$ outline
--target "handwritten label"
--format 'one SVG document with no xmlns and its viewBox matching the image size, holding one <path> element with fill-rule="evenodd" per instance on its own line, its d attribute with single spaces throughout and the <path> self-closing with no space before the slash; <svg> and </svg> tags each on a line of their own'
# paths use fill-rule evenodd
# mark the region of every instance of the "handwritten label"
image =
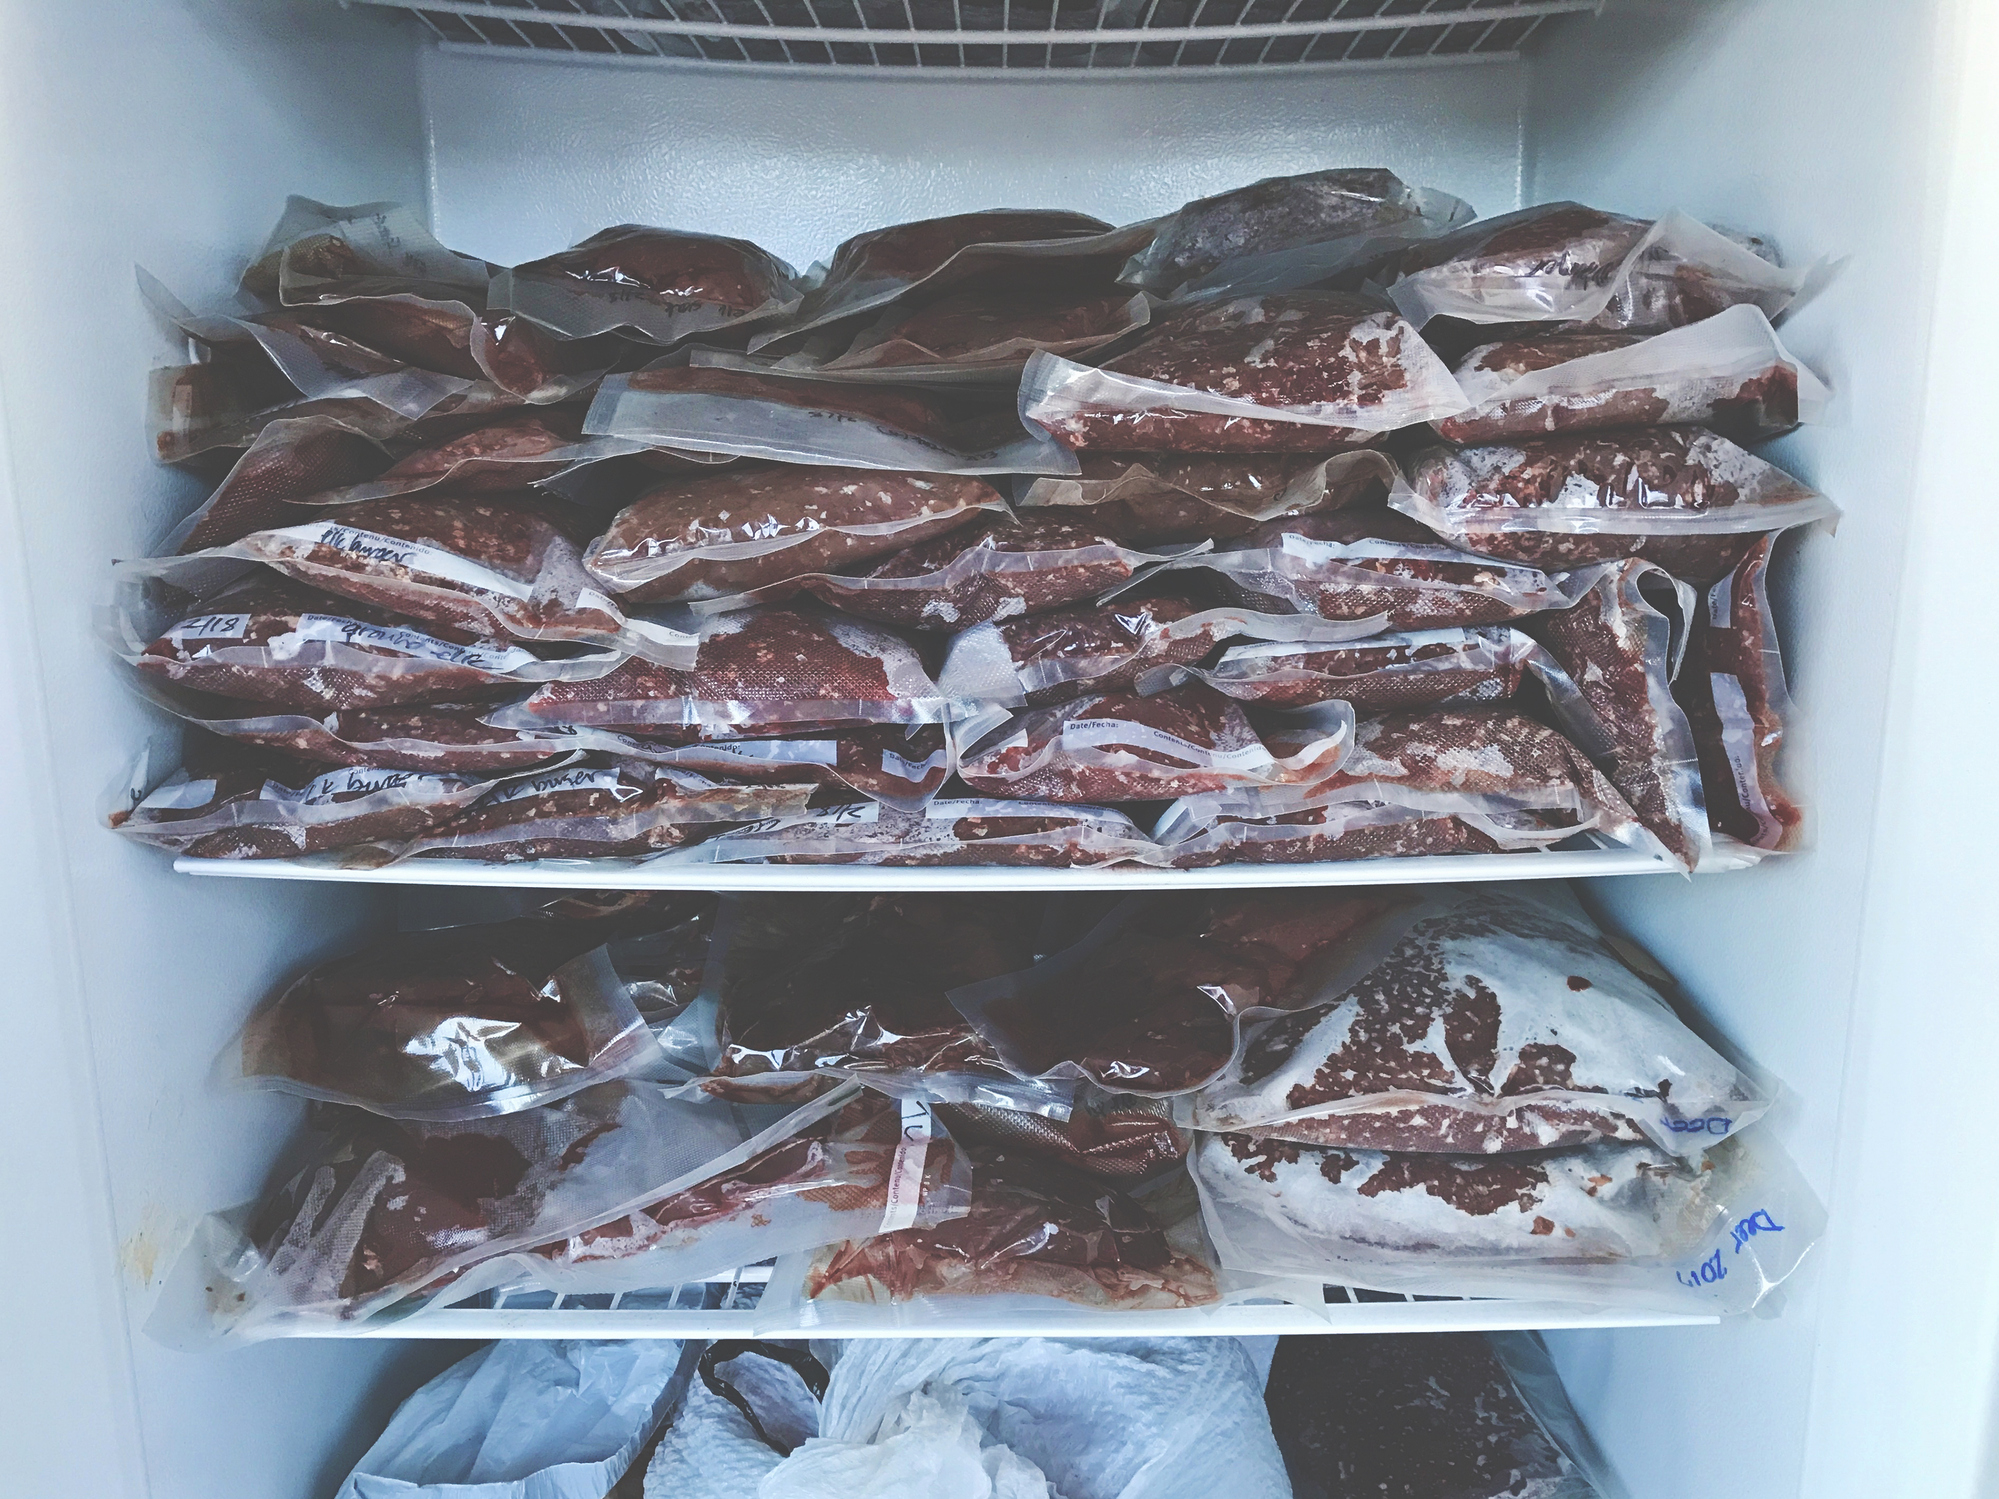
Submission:
<svg viewBox="0 0 1999 1499">
<path fill-rule="evenodd" d="M 1663 1122 L 1668 1130 L 1682 1134 L 1701 1134 L 1715 1136 L 1726 1136 L 1734 1124 L 1732 1118 L 1725 1116 L 1712 1116 L 1707 1118 L 1690 1120 L 1668 1117 Z"/>
<path fill-rule="evenodd" d="M 1120 750 L 1143 749 L 1176 759 L 1191 766 L 1250 771 L 1273 764 L 1270 752 L 1261 742 L 1226 750 L 1198 744 L 1154 727 L 1119 719 L 1078 719 L 1063 724 L 1061 739 L 1064 751 L 1111 746 Z"/>
<path fill-rule="evenodd" d="M 915 1226 L 921 1202 L 925 1163 L 934 1128 L 929 1104 L 919 1100 L 906 1098 L 901 1101 L 901 1128 L 887 1183 L 886 1203 L 879 1231 L 887 1234 Z"/>
<path fill-rule="evenodd" d="M 882 767 L 885 772 L 911 782 L 920 782 L 933 770 L 945 767 L 947 763 L 947 751 L 940 749 L 921 761 L 912 761 L 891 750 L 883 750 Z"/>
<path fill-rule="evenodd" d="M 1675 1276 L 1680 1283 L 1691 1288 L 1714 1284 L 1726 1277 L 1728 1272 L 1721 1262 L 1722 1251 L 1718 1248 L 1713 1254 L 1703 1261 L 1692 1271 L 1676 1271 Z"/>
<path fill-rule="evenodd" d="M 1782 1233 L 1785 1227 L 1776 1223 L 1767 1209 L 1759 1209 L 1735 1223 L 1731 1230 L 1735 1252 L 1739 1254 L 1749 1239 L 1764 1233 Z"/>
<path fill-rule="evenodd" d="M 639 795 L 638 789 L 625 787 L 618 770 L 582 768 L 525 778 L 488 793 L 483 805 L 504 805 L 518 800 L 565 792 L 608 790 L 619 801 Z"/>
<path fill-rule="evenodd" d="M 220 613 L 192 617 L 180 621 L 167 632 L 167 639 L 176 644 L 206 640 L 229 639 L 241 639 L 247 634 L 250 617 L 247 613 Z"/>
<path fill-rule="evenodd" d="M 489 647 L 462 646 L 447 642 L 413 628 L 379 626 L 341 617 L 310 614 L 301 617 L 296 629 L 269 640 L 267 648 L 280 660 L 295 655 L 306 642 L 326 642 L 352 645 L 494 673 L 510 672 L 535 663 L 538 658 L 525 649 L 501 645 Z"/>
</svg>

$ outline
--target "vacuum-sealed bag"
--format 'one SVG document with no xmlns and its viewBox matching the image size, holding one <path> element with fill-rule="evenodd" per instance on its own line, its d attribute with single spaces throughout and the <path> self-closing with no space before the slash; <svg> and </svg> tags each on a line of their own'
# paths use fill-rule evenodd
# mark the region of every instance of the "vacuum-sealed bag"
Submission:
<svg viewBox="0 0 1999 1499">
<path fill-rule="evenodd" d="M 643 451 L 642 445 L 624 438 L 582 435 L 582 411 L 572 406 L 509 412 L 480 425 L 421 445 L 375 476 L 352 484 L 332 485 L 310 498 L 312 504 L 331 505 L 390 498 L 446 488 L 451 497 L 504 493 L 557 480 L 588 466 Z"/>
<path fill-rule="evenodd" d="M 937 794 L 951 773 L 952 755 L 944 726 L 933 724 L 861 724 L 832 729 L 800 728 L 779 737 L 706 739 L 676 747 L 606 735 L 622 753 L 719 777 L 745 781 L 780 781 L 844 787 L 896 808 L 917 809 Z M 578 737 L 592 747 L 596 735 L 583 730 Z"/>
<path fill-rule="evenodd" d="M 1740 443 L 1757 442 L 1819 418 L 1829 396 L 1821 381 L 1785 349 L 1761 308 L 1739 303 L 1702 322 L 1656 334 L 1558 331 L 1519 337 L 1474 348 L 1457 367 L 1456 378 L 1472 409 L 1433 424 L 1439 435 L 1452 442 L 1472 444 L 1585 429 L 1685 423 L 1707 426 Z"/>
<path fill-rule="evenodd" d="M 1689 1159 L 1754 1122 L 1769 1108 L 1769 1094 L 1686 1027 L 1656 988 L 1622 959 L 1567 893 L 1499 885 L 1445 887 L 1396 913 L 1394 943 L 1310 1005 L 1248 1027 L 1242 1052 L 1224 1076 L 1178 1101 L 1176 1118 L 1189 1128 L 1360 1149 L 1469 1155 L 1573 1148 L 1605 1141 L 1643 1142 Z"/>
<path fill-rule="evenodd" d="M 1775 320 L 1805 286 L 1805 273 L 1780 267 L 1767 244 L 1717 231 L 1676 210 L 1652 223 L 1557 201 L 1471 224 L 1446 236 L 1411 246 L 1398 258 L 1399 277 L 1388 287 L 1390 300 L 1419 328 L 1438 315 L 1474 323 L 1559 322 L 1612 330 L 1656 331 L 1699 322 L 1737 304 L 1750 303 Z"/>
<path fill-rule="evenodd" d="M 1344 703 L 1326 703 L 1284 726 L 1295 731 L 1283 741 L 1251 720 L 1240 705 L 1196 682 L 1151 696 L 1095 694 L 1048 707 L 1025 710 L 993 728 L 965 734 L 957 771 L 968 786 L 983 793 L 1070 802 L 1157 801 L 1240 786 L 1305 783 L 1335 770 L 1352 742 L 1353 716 Z"/>
<path fill-rule="evenodd" d="M 448 1122 L 530 1109 L 651 1065 L 660 1051 L 607 949 L 544 922 L 518 922 L 402 934 L 308 969 L 251 1018 L 226 1058 L 231 1070 L 253 1086 L 360 1107 L 391 1118 Z"/>
<path fill-rule="evenodd" d="M 772 587 L 809 574 L 868 561 L 964 526 L 985 510 L 1004 510 L 1005 501 L 990 485 L 972 477 L 781 464 L 667 481 L 641 495 L 617 515 L 585 554 L 585 566 L 602 585 L 633 600 L 689 600 L 719 598 Z"/>
<path fill-rule="evenodd" d="M 855 864 L 888 867 L 982 866 L 1091 867 L 1151 859 L 1156 846 L 1127 815 L 1111 808 L 1019 800 L 940 798 L 912 811 L 871 803 L 829 808 L 724 833 L 685 851 L 683 858 L 694 861 L 787 864 Z"/>
<path fill-rule="evenodd" d="M 1182 667 L 1170 674 L 1176 680 L 1192 677 L 1235 699 L 1276 708 L 1308 707 L 1332 699 L 1345 700 L 1359 713 L 1376 714 L 1388 711 L 1512 699 L 1543 650 L 1535 641 L 1513 628 L 1489 626 L 1378 634 L 1341 645 L 1315 640 L 1262 640 L 1231 646 L 1211 668 Z"/>
<path fill-rule="evenodd" d="M 180 555 L 227 544 L 255 532 L 313 518 L 303 503 L 328 490 L 363 482 L 381 473 L 391 462 L 378 428 L 331 415 L 275 419 L 264 424 L 205 503 L 181 522 L 157 550 Z"/>
<path fill-rule="evenodd" d="M 1765 581 L 1775 538 L 1764 536 L 1730 574 L 1713 585 L 1693 615 L 1684 657 L 1672 691 L 1684 712 L 1698 759 L 1708 820 L 1713 831 L 1756 849 L 1790 851 L 1803 841 L 1804 811 L 1785 785 L 1782 775 L 1787 721 L 1792 714 L 1779 642 Z"/>
<path fill-rule="evenodd" d="M 1517 444 L 1427 451 L 1411 461 L 1407 486 L 1397 488 L 1389 503 L 1455 546 L 1524 566 L 1571 569 L 1610 559 L 1638 555 L 1693 583 L 1709 584 L 1735 566 L 1762 534 L 1838 517 L 1833 501 L 1713 432 L 1684 426 L 1525 439 Z"/>
<path fill-rule="evenodd" d="M 781 363 L 832 376 L 905 380 L 923 385 L 938 381 L 998 383 L 1017 373 L 1036 350 L 1079 357 L 1112 344 L 1146 326 L 1150 316 L 1149 298 L 1096 282 L 1057 282 L 1041 285 L 974 285 L 916 304 L 914 299 L 897 300 L 832 359 L 810 363 L 796 354 Z"/>
<path fill-rule="evenodd" d="M 1020 418 L 1068 448 L 1140 452 L 1163 450 L 1200 453 L 1306 451 L 1365 444 L 1394 429 L 1450 416 L 1464 409 L 1465 400 L 1449 370 L 1399 314 L 1361 296 L 1296 292 L 1198 302 L 1157 314 L 1138 345 L 1094 368 L 1043 353 L 1029 359 L 1019 392 Z"/>
<path fill-rule="evenodd" d="M 484 777 L 538 767 L 584 748 L 637 748 L 630 742 L 603 735 L 608 744 L 583 743 L 560 732 L 502 728 L 484 722 L 491 704 L 433 704 L 342 710 L 318 718 L 306 713 L 273 711 L 266 705 L 151 691 L 146 698 L 194 726 L 225 739 L 278 752 L 320 765 Z"/>
<path fill-rule="evenodd" d="M 490 302 L 572 339 L 628 331 L 660 344 L 782 317 L 797 309 L 800 294 L 792 267 L 750 242 L 722 236 L 628 224 L 604 229 L 569 249 L 495 274 L 489 287 Z"/>
<path fill-rule="evenodd" d="M 1063 1090 L 1067 1113 L 1044 1112 L 981 1099 L 935 1104 L 935 1112 L 951 1129 L 955 1138 L 968 1145 L 1013 1148 L 1124 1187 L 1134 1187 L 1178 1166 L 1186 1157 L 1187 1135 L 1173 1123 L 1170 1100 L 1109 1093 L 1082 1083 Z"/>
<path fill-rule="evenodd" d="M 1646 1144 L 1602 1143 L 1578 1149 L 1507 1155 L 1395 1154 L 1225 1135 L 1200 1135 L 1189 1159 L 1207 1229 L 1227 1270 L 1255 1274 L 1311 1274 L 1349 1286 L 1418 1296 L 1544 1298 L 1603 1307 L 1723 1314 L 1748 1311 L 1794 1270 L 1823 1229 L 1824 1212 L 1789 1162 L 1767 1143 L 1743 1139 L 1718 1143 L 1696 1160 L 1684 1160 Z"/>
</svg>

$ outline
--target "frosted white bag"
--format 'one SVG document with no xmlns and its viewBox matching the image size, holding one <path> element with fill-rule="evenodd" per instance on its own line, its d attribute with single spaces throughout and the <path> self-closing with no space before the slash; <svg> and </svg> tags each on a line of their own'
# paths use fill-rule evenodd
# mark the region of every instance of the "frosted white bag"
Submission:
<svg viewBox="0 0 1999 1499">
<path fill-rule="evenodd" d="M 1042 1472 L 1003 1445 L 982 1446 L 982 1431 L 955 1390 L 911 1392 L 881 1424 L 874 1439 L 863 1443 L 821 1438 L 808 1441 L 762 1478 L 757 1499 L 1055 1499 Z"/>
</svg>

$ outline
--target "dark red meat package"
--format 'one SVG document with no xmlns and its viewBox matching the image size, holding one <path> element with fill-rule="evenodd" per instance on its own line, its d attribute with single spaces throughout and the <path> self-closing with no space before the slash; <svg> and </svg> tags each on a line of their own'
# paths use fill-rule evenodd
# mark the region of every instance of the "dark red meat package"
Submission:
<svg viewBox="0 0 1999 1499">
<path fill-rule="evenodd" d="M 301 503 L 325 491 L 363 482 L 381 473 L 391 461 L 378 429 L 329 414 L 273 420 L 263 425 L 208 499 L 173 530 L 159 550 L 184 554 L 227 544 L 253 532 L 313 518 Z"/>
<path fill-rule="evenodd" d="M 1150 299 L 1096 280 L 1058 281 L 1043 285 L 977 284 L 928 300 L 900 299 L 857 333 L 843 350 L 824 362 L 806 363 L 796 354 L 787 361 L 831 375 L 904 379 L 925 384 L 938 380 L 999 382 L 1017 373 L 1037 350 L 1079 357 L 1124 339 L 1146 325 L 1150 316 Z"/>
<path fill-rule="evenodd" d="M 323 766 L 475 776 L 493 775 L 543 766 L 587 746 L 561 731 L 494 727 L 483 720 L 491 704 L 428 704 L 340 710 L 320 717 L 308 712 L 271 711 L 270 705 L 210 698 L 156 688 L 144 696 L 185 722 L 225 739 L 278 752 Z M 631 748 L 631 742 L 619 740 L 616 747 Z"/>
<path fill-rule="evenodd" d="M 1276 708 L 1303 708 L 1336 698 L 1350 703 L 1357 713 L 1370 714 L 1440 705 L 1498 701 L 1513 698 L 1543 648 L 1515 628 L 1484 626 L 1383 634 L 1339 645 L 1313 640 L 1260 640 L 1232 646 L 1210 667 L 1178 667 L 1166 679 L 1194 678 L 1233 698 Z"/>
<path fill-rule="evenodd" d="M 452 497 L 510 492 L 556 480 L 588 466 L 641 451 L 641 445 L 623 438 L 582 435 L 582 410 L 575 405 L 508 412 L 464 430 L 417 445 L 382 472 L 364 481 L 329 486 L 309 499 L 314 505 L 350 504 L 447 488 Z"/>
<path fill-rule="evenodd" d="M 772 738 L 716 738 L 678 746 L 608 735 L 618 752 L 728 780 L 800 783 L 845 788 L 896 808 L 917 809 L 937 794 L 949 777 L 952 761 L 945 726 L 935 723 L 911 725 L 872 723 L 825 729 L 804 726 Z M 593 744 L 597 736 L 584 730 L 578 740 Z M 573 731 L 551 728 L 545 732 L 557 737 Z"/>
<path fill-rule="evenodd" d="M 1069 868 L 1151 861 L 1156 846 L 1129 817 L 1113 808 L 1035 801 L 953 797 L 936 799 L 913 809 L 870 803 L 826 808 L 722 833 L 675 856 L 688 861 L 780 864 L 846 864 L 889 867 L 1002 866 Z"/>
</svg>

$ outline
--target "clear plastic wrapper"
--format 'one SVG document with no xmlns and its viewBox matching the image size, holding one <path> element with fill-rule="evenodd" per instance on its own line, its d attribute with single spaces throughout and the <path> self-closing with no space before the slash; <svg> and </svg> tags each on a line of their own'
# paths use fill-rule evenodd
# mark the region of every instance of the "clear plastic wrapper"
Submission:
<svg viewBox="0 0 1999 1499">
<path fill-rule="evenodd" d="M 1243 1273 L 1313 1274 L 1344 1285 L 1411 1295 L 1542 1298 L 1602 1307 L 1722 1314 L 1746 1312 L 1792 1272 L 1824 1228 L 1824 1212 L 1787 1158 L 1760 1138 L 1730 1139 L 1688 1162 L 1644 1144 L 1606 1143 L 1575 1150 L 1492 1156 L 1393 1154 L 1226 1135 L 1201 1135 L 1189 1157 L 1207 1228 L 1225 1268 Z"/>
<path fill-rule="evenodd" d="M 508 309 L 571 339 L 627 330 L 658 344 L 671 344 L 687 337 L 763 323 L 796 311 L 801 296 L 791 266 L 748 241 L 714 235 L 628 224 L 604 229 L 569 249 L 495 274 L 488 289 L 491 306 Z"/>
<path fill-rule="evenodd" d="M 226 545 L 181 557 L 122 562 L 121 579 L 162 580 L 201 598 L 241 576 L 247 564 L 263 563 L 297 580 L 393 613 L 483 637 L 611 646 L 648 660 L 691 665 L 697 640 L 691 632 L 627 616 L 585 573 L 574 532 L 578 520 L 559 502 L 534 494 L 482 496 L 476 499 L 394 498 L 340 506 L 325 518 L 250 534 Z"/>
<path fill-rule="evenodd" d="M 330 486 L 310 497 L 313 504 L 328 505 L 387 499 L 443 488 L 453 497 L 510 492 L 559 479 L 594 464 L 643 451 L 643 445 L 622 438 L 582 435 L 582 410 L 571 406 L 507 412 L 483 424 L 419 446 L 379 474 L 362 482 Z"/>
<path fill-rule="evenodd" d="M 1769 1093 L 1688 1029 L 1658 990 L 1622 959 L 1568 892 L 1499 885 L 1447 887 L 1406 905 L 1392 918 L 1393 944 L 1310 1005 L 1246 1027 L 1244 1047 L 1225 1075 L 1177 1101 L 1176 1119 L 1188 1128 L 1367 1150 L 1473 1155 L 1574 1148 L 1607 1141 L 1641 1142 L 1689 1159 L 1756 1122 L 1770 1106 Z"/>
<path fill-rule="evenodd" d="M 829 808 L 724 833 L 685 851 L 683 858 L 694 861 L 787 864 L 856 864 L 889 867 L 925 867 L 993 865 L 1070 868 L 1148 861 L 1157 850 L 1151 839 L 1125 814 L 1113 808 L 985 798 L 939 798 L 914 811 L 871 803 Z"/>
<path fill-rule="evenodd" d="M 1510 709 L 1471 707 L 1390 714 L 1358 724 L 1353 748 L 1338 771 L 1309 786 L 1241 789 L 1182 798 L 1162 813 L 1152 832 L 1164 861 L 1185 869 L 1234 862 L 1297 862 L 1443 854 L 1515 852 L 1546 848 L 1589 831 L 1615 842 L 1650 848 L 1654 843 L 1615 787 L 1575 745 L 1554 730 Z"/>
<path fill-rule="evenodd" d="M 1555 331 L 1475 347 L 1459 364 L 1455 375 L 1472 409 L 1433 424 L 1439 435 L 1455 443 L 1482 443 L 1582 429 L 1688 423 L 1710 427 L 1739 443 L 1757 442 L 1819 418 L 1829 397 L 1823 383 L 1787 351 L 1759 307 L 1739 303 L 1704 321 L 1656 334 Z"/>
<path fill-rule="evenodd" d="M 1188 1137 L 1172 1122 L 1170 1101 L 1109 1093 L 1083 1084 L 1066 1093 L 1068 1108 L 1065 1116 L 995 1102 L 969 1101 L 935 1104 L 935 1111 L 961 1143 L 1014 1150 L 1052 1160 L 1082 1173 L 1123 1186 L 1135 1186 L 1177 1166 L 1185 1157 Z"/>
<path fill-rule="evenodd" d="M 1129 546 L 1223 540 L 1247 534 L 1266 521 L 1311 511 L 1337 509 L 1378 489 L 1384 495 L 1398 475 L 1391 460 L 1376 451 L 1361 450 L 1333 455 L 1212 455 L 1082 453 L 1078 478 L 1036 478 L 1023 485 L 1015 504 L 1029 513 L 1044 507 L 1074 518 Z"/>
<path fill-rule="evenodd" d="M 1004 510 L 1005 501 L 988 483 L 963 476 L 783 464 L 673 480 L 645 492 L 619 513 L 586 552 L 585 565 L 600 584 L 633 600 L 692 600 L 733 596 L 894 552 L 968 524 L 984 509 Z"/>
<path fill-rule="evenodd" d="M 447 824 L 404 846 L 401 859 L 448 858 L 507 863 L 547 859 L 639 858 L 679 847 L 731 825 L 800 811 L 815 788 L 808 785 L 728 785 L 688 771 L 637 760 L 592 756 L 587 763 L 524 774 L 497 786 Z"/>
<path fill-rule="evenodd" d="M 391 461 L 376 432 L 330 415 L 275 419 L 262 427 L 208 499 L 173 530 L 158 550 L 179 555 L 228 544 L 254 532 L 312 518 L 302 503 L 326 490 L 363 482 L 382 472 Z"/>
<path fill-rule="evenodd" d="M 1233 698 L 1276 708 L 1304 708 L 1332 699 L 1346 700 L 1359 715 L 1512 699 L 1543 650 L 1531 637 L 1508 627 L 1488 626 L 1386 633 L 1337 645 L 1317 640 L 1263 640 L 1232 646 L 1209 668 L 1183 666 L 1169 674 L 1174 681 L 1192 677 Z"/>
<path fill-rule="evenodd" d="M 1442 315 L 1472 323 L 1561 322 L 1611 330 L 1653 331 L 1693 324 L 1740 303 L 1754 304 L 1774 321 L 1805 285 L 1806 273 L 1781 267 L 1763 242 L 1731 237 L 1676 210 L 1652 223 L 1559 201 L 1478 222 L 1404 251 L 1388 295 L 1417 328 Z"/>
<path fill-rule="evenodd" d="M 1024 428 L 1014 410 L 997 397 L 900 389 L 782 373 L 667 362 L 604 379 L 586 417 L 585 430 L 671 448 L 797 463 L 950 474 L 1073 473 L 1076 461 L 1064 448 Z"/>
<path fill-rule="evenodd" d="M 1790 852 L 1804 841 L 1804 810 L 1786 787 L 1783 773 L 1787 722 L 1793 716 L 1777 632 L 1765 586 L 1775 538 L 1763 537 L 1729 575 L 1713 585 L 1693 614 L 1684 658 L 1672 689 L 1685 714 L 1698 759 L 1708 819 L 1713 831 L 1754 848 Z"/>
<path fill-rule="evenodd" d="M 376 402 L 362 398 L 315 400 L 304 397 L 255 344 L 249 342 L 207 348 L 209 358 L 201 363 L 155 367 L 148 375 L 147 428 L 158 461 L 179 464 L 230 449 L 246 450 L 272 421 L 326 417 L 382 440 L 409 428 L 411 420 Z"/>
<path fill-rule="evenodd" d="M 316 966 L 292 981 L 250 1020 L 224 1060 L 227 1070 L 252 1086 L 358 1107 L 394 1119 L 447 1122 L 519 1112 L 647 1067 L 660 1057 L 659 1047 L 605 948 L 546 921 L 465 927 L 399 935 Z"/>
<path fill-rule="evenodd" d="M 1045 285 L 973 285 L 921 303 L 900 300 L 856 334 L 848 346 L 829 361 L 803 366 L 823 374 L 907 379 L 912 383 L 998 381 L 1018 373 L 1032 353 L 1041 350 L 1077 358 L 1107 347 L 1145 327 L 1150 317 L 1150 299 L 1096 282 L 1057 282 Z M 800 363 L 796 354 L 785 363 Z"/>
<path fill-rule="evenodd" d="M 1109 803 L 1165 800 L 1235 787 L 1305 783 L 1318 780 L 1335 770 L 1352 743 L 1353 714 L 1344 703 L 1330 702 L 1279 723 L 1253 723 L 1241 705 L 1197 682 L 1150 696 L 1095 694 L 1044 708 L 1027 709 L 989 730 L 975 724 L 962 735 L 957 774 L 979 792 L 1067 802 Z"/>
<path fill-rule="evenodd" d="M 1048 353 L 1034 355 L 1025 369 L 1019 395 L 1020 419 L 1069 448 L 1138 452 L 1308 452 L 1369 443 L 1388 431 L 1453 415 L 1466 403 L 1448 368 L 1400 315 L 1369 299 L 1337 293 L 1294 292 L 1199 302 L 1157 313 L 1140 342 L 1094 369 Z"/>
<path fill-rule="evenodd" d="M 607 674 L 626 658 L 614 649 L 547 657 L 503 639 L 465 638 L 462 631 L 425 625 L 354 600 L 318 592 L 282 576 L 258 571 L 198 601 L 171 589 L 139 586 L 121 590 L 108 627 L 117 653 L 149 679 L 187 690 L 314 713 L 493 697 L 549 680 L 582 680 Z"/>
<path fill-rule="evenodd" d="M 1161 222 L 1150 244 L 1125 265 L 1123 279 L 1160 295 L 1184 295 L 1215 288 L 1252 291 L 1284 290 L 1320 281 L 1360 267 L 1408 243 L 1447 232 L 1473 219 L 1471 205 L 1437 190 L 1406 185 L 1394 173 L 1382 168 L 1339 168 L 1272 178 L 1188 203 Z"/>
<path fill-rule="evenodd" d="M 948 737 L 942 725 L 863 724 L 834 729 L 802 729 L 773 738 L 711 739 L 674 747 L 619 737 L 617 746 L 623 753 L 724 778 L 746 781 L 780 781 L 844 787 L 892 807 L 918 809 L 941 790 L 951 771 L 952 757 Z M 592 745 L 597 736 L 585 730 L 578 739 Z"/>
<path fill-rule="evenodd" d="M 1658 427 L 1520 440 L 1517 444 L 1425 451 L 1410 462 L 1408 483 L 1391 495 L 1390 504 L 1453 545 L 1520 565 L 1569 570 L 1606 560 L 1638 555 L 1692 582 L 1708 585 L 1736 566 L 1761 534 L 1837 518 L 1833 501 L 1713 432 L 1691 427 Z"/>
</svg>

